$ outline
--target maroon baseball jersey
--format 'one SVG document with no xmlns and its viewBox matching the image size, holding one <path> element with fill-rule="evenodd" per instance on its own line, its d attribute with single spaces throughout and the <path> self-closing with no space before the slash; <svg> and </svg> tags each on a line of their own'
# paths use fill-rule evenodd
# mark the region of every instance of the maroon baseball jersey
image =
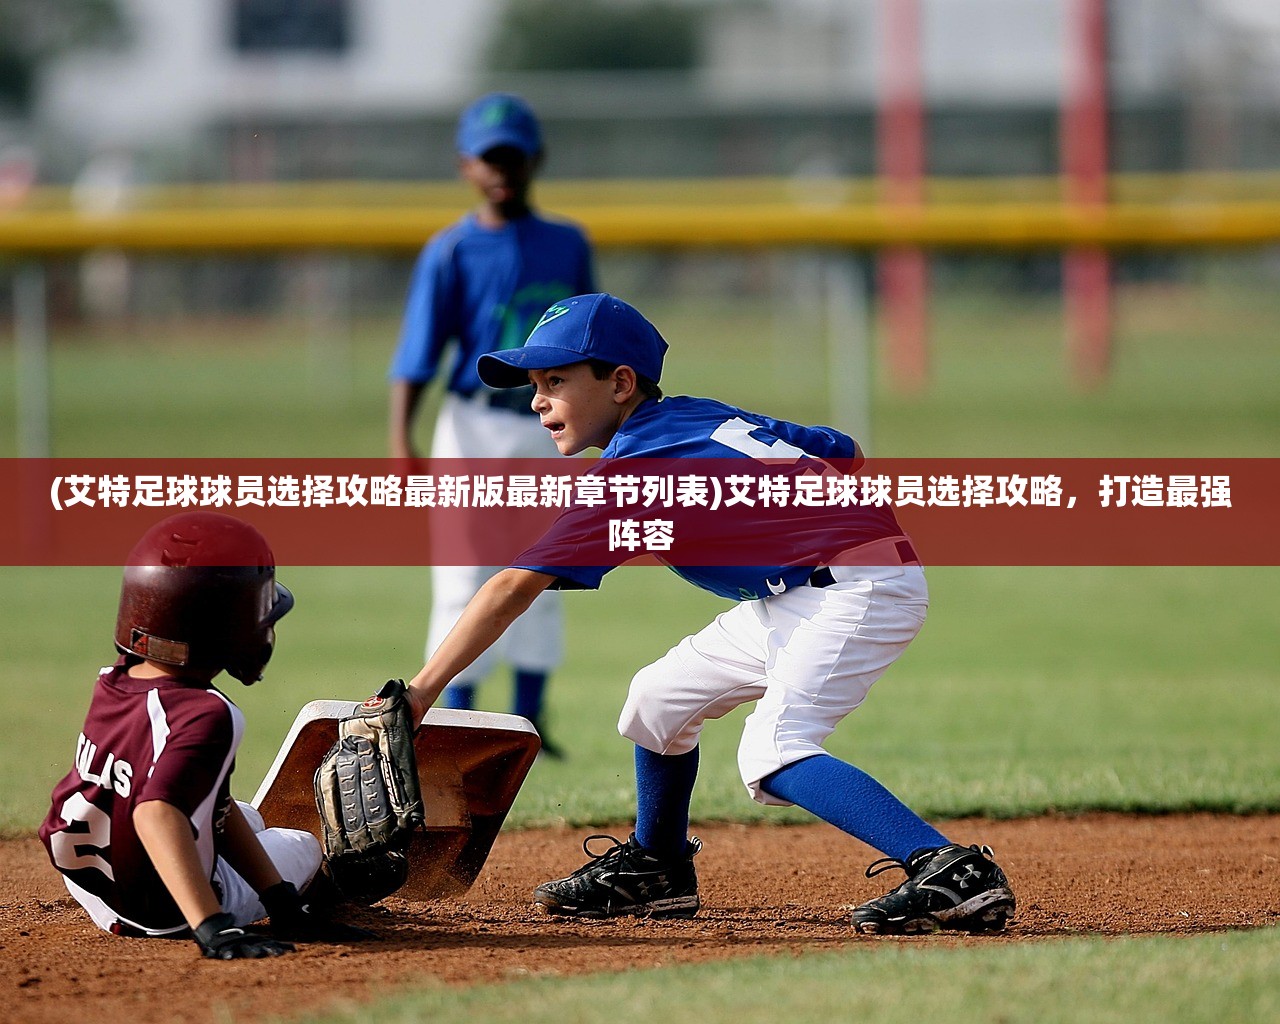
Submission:
<svg viewBox="0 0 1280 1024">
<path fill-rule="evenodd" d="M 53 790 L 51 811 L 38 832 L 55 867 L 64 875 L 70 889 L 99 925 L 110 930 L 158 935 L 184 930 L 186 923 L 154 868 L 134 829 L 133 810 L 140 803 L 158 799 L 179 808 L 189 819 L 205 872 L 212 879 L 216 840 L 230 803 L 229 779 L 244 727 L 243 713 L 216 688 L 170 678 L 133 679 L 126 670 L 136 660 L 123 658 L 100 672 L 70 772 Z"/>
</svg>

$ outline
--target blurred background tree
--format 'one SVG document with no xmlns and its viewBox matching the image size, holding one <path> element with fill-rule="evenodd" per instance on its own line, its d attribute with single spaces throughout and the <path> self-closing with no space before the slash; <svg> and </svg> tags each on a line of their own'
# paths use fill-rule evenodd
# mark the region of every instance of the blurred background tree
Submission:
<svg viewBox="0 0 1280 1024">
<path fill-rule="evenodd" d="M 0 107 L 6 107 L 21 116 L 30 112 L 41 67 L 47 62 L 77 48 L 120 45 L 127 40 L 127 24 L 120 0 L 0 0 Z"/>
<path fill-rule="evenodd" d="M 580 71 L 689 70 L 698 63 L 703 8 L 691 3 L 651 2 L 620 4 L 606 0 L 507 0 L 498 17 L 484 59 L 490 69 L 504 71 Z"/>
</svg>

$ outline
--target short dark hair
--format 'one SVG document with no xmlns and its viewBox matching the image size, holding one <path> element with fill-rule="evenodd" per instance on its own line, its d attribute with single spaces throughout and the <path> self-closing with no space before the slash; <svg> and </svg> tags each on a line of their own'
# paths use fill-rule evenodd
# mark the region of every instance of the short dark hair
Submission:
<svg viewBox="0 0 1280 1024">
<path fill-rule="evenodd" d="M 587 359 L 586 362 L 597 380 L 606 380 L 620 364 L 598 359 Z M 646 398 L 660 399 L 664 395 L 658 382 L 637 373 L 637 387 Z"/>
</svg>

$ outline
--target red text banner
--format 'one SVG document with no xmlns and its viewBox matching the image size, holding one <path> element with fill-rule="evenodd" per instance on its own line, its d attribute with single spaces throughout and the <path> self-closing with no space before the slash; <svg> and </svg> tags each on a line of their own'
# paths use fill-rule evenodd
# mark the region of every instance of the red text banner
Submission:
<svg viewBox="0 0 1280 1024">
<path fill-rule="evenodd" d="M 565 565 L 614 565 L 637 559 L 683 565 L 792 565 L 857 562 L 862 542 L 905 533 L 926 565 L 1280 565 L 1280 547 L 1274 526 L 1280 506 L 1280 459 L 894 459 L 834 467 L 814 460 L 764 462 L 747 459 L 625 459 L 607 463 L 585 459 L 396 461 L 341 459 L 0 459 L 4 500 L 0 524 L 0 565 L 122 565 L 135 541 L 159 519 L 189 510 L 215 511 L 251 522 L 269 539 L 280 565 L 507 565 L 569 515 L 577 523 L 573 544 L 554 549 Z"/>
</svg>

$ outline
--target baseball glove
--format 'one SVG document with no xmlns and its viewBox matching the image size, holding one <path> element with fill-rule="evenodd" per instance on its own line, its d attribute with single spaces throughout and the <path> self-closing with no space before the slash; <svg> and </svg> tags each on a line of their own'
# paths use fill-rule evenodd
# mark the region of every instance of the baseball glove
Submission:
<svg viewBox="0 0 1280 1024">
<path fill-rule="evenodd" d="M 423 823 L 424 813 L 413 743 L 414 730 L 406 687 L 401 680 L 391 680 L 338 725 L 339 738 L 323 758 L 314 776 L 315 798 L 322 826 L 327 871 L 341 894 L 354 903 L 371 904 L 398 890 L 408 877 L 408 863 L 405 852 L 414 831 Z"/>
</svg>

